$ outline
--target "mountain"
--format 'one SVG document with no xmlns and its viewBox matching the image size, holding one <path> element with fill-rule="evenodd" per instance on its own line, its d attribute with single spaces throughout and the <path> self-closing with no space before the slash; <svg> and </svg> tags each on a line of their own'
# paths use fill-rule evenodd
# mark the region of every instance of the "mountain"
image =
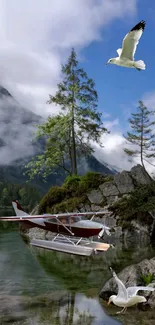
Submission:
<svg viewBox="0 0 155 325">
<path fill-rule="evenodd" d="M 0 159 L 0 165 L 8 165 L 17 159 L 28 156 L 28 154 L 31 156 L 38 152 L 39 148 L 39 143 L 34 145 L 32 142 L 33 133 L 35 129 L 35 125 L 42 122 L 43 118 L 29 110 L 22 107 L 12 96 L 6 89 L 0 86 L 0 152 L 1 150 Z"/>
<path fill-rule="evenodd" d="M 36 128 L 36 125 L 42 123 L 43 117 L 40 116 L 25 108 L 20 105 L 6 89 L 0 86 L 0 181 L 7 181 L 13 183 L 24 183 L 27 181 L 27 177 L 23 175 L 24 169 L 24 165 L 35 155 L 42 149 L 42 145 L 39 141 L 34 143 L 32 140 L 34 135 L 33 134 Z M 93 156 L 89 158 L 85 159 L 82 158 L 78 163 L 79 172 L 81 175 L 89 170 L 92 171 L 96 171 L 105 174 L 113 174 L 117 172 L 114 169 L 108 168 L 108 166 L 101 163 Z M 40 176 L 32 182 L 35 186 L 39 188 L 44 193 L 51 185 L 61 184 L 66 176 L 60 169 L 57 169 L 57 174 L 53 174 L 48 177 L 46 184 L 42 180 Z"/>
</svg>

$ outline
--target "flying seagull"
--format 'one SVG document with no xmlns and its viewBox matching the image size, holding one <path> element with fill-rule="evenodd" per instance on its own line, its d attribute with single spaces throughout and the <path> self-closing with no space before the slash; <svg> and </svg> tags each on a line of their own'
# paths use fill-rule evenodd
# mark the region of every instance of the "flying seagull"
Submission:
<svg viewBox="0 0 155 325">
<path fill-rule="evenodd" d="M 117 276 L 115 272 L 114 272 L 111 267 L 110 269 L 116 282 L 118 286 L 118 292 L 117 296 L 115 295 L 110 296 L 108 303 L 108 306 L 112 301 L 116 306 L 121 307 L 123 307 L 123 309 L 116 313 L 121 313 L 126 311 L 127 307 L 130 307 L 138 303 L 146 302 L 146 298 L 143 296 L 136 295 L 139 290 L 143 291 L 154 291 L 155 289 L 155 288 L 148 286 L 136 286 L 125 288 L 125 286 L 122 282 Z"/>
<path fill-rule="evenodd" d="M 122 44 L 122 48 L 117 49 L 118 57 L 109 59 L 107 63 L 108 65 L 109 63 L 130 68 L 135 68 L 140 71 L 141 70 L 145 70 L 145 64 L 142 60 L 136 61 L 134 61 L 134 57 L 136 50 L 137 46 L 142 35 L 145 27 L 145 21 L 143 20 L 138 23 L 138 24 L 134 26 L 124 38 Z"/>
</svg>

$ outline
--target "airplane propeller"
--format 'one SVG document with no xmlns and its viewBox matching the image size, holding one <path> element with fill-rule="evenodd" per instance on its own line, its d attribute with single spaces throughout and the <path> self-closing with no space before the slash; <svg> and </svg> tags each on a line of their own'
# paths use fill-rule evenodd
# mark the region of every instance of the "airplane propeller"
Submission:
<svg viewBox="0 0 155 325">
<path fill-rule="evenodd" d="M 104 232 L 109 236 L 111 236 L 111 234 L 109 230 L 110 230 L 110 228 L 104 225 L 102 229 L 98 235 L 98 238 L 101 238 L 103 236 Z"/>
</svg>

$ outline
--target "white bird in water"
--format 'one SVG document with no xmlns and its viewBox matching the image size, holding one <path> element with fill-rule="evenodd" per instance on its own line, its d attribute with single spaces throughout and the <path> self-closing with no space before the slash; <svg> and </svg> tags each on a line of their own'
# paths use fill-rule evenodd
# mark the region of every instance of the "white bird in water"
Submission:
<svg viewBox="0 0 155 325">
<path fill-rule="evenodd" d="M 142 291 L 154 291 L 155 289 L 155 288 L 148 286 L 136 286 L 125 288 L 125 286 L 122 282 L 117 276 L 115 272 L 110 268 L 117 284 L 118 286 L 118 292 L 117 296 L 115 295 L 110 296 L 108 303 L 108 306 L 112 301 L 116 306 L 121 307 L 123 307 L 123 309 L 116 314 L 118 314 L 126 311 L 127 307 L 130 307 L 138 303 L 146 302 L 146 298 L 143 296 L 141 296 L 137 295 L 137 292 L 141 290 Z"/>
<path fill-rule="evenodd" d="M 119 66 L 122 66 L 130 68 L 135 68 L 140 71 L 141 70 L 145 70 L 145 64 L 142 60 L 136 61 L 134 61 L 134 57 L 136 50 L 137 46 L 142 35 L 145 27 L 145 22 L 146 21 L 142 20 L 130 30 L 130 31 L 124 38 L 122 44 L 122 48 L 117 49 L 118 57 L 109 59 L 107 63 L 107 64 L 112 63 L 110 64 L 115 64 Z"/>
</svg>

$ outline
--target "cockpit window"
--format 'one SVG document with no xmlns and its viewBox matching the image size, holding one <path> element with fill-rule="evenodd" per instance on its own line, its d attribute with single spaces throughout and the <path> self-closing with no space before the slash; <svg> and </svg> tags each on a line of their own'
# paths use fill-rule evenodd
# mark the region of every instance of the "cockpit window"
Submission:
<svg viewBox="0 0 155 325">
<path fill-rule="evenodd" d="M 57 223 L 57 219 L 55 218 L 49 218 L 49 219 L 45 219 L 45 222 L 47 220 L 48 222 L 53 223 Z"/>
<path fill-rule="evenodd" d="M 81 217 L 79 216 L 63 216 L 56 218 L 51 218 L 53 217 L 45 219 L 47 221 L 51 223 L 55 223 L 67 225 L 77 222 L 81 220 Z M 47 216 L 48 218 L 48 215 Z"/>
<path fill-rule="evenodd" d="M 70 223 L 74 223 L 80 221 L 81 219 L 81 217 L 79 216 L 74 216 L 76 217 L 72 216 L 70 218 Z"/>
<path fill-rule="evenodd" d="M 59 217 L 58 220 L 63 224 L 68 224 L 69 222 L 68 217 L 64 216 L 63 217 Z"/>
</svg>

